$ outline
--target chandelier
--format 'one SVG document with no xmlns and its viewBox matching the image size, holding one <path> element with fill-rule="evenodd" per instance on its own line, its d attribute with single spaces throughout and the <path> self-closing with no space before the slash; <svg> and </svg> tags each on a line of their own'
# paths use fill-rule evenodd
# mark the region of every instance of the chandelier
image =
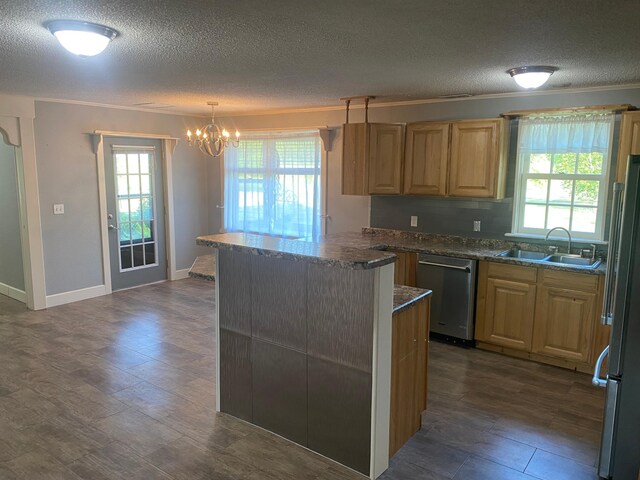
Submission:
<svg viewBox="0 0 640 480">
<path fill-rule="evenodd" d="M 226 129 L 222 128 L 215 124 L 214 115 L 214 109 L 219 103 L 209 101 L 206 105 L 210 105 L 212 110 L 210 123 L 196 130 L 195 135 L 188 129 L 186 134 L 189 146 L 196 146 L 205 154 L 212 157 L 217 157 L 221 155 L 226 147 L 230 145 L 234 147 L 238 147 L 240 138 L 240 133 L 236 129 L 235 138 L 232 139 L 230 134 Z"/>
</svg>

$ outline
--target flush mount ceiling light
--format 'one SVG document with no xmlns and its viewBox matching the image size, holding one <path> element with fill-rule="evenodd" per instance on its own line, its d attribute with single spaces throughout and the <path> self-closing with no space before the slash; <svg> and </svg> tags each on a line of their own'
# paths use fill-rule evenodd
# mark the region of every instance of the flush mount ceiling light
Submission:
<svg viewBox="0 0 640 480">
<path fill-rule="evenodd" d="M 45 26 L 57 39 L 64 48 L 73 54 L 84 57 L 94 56 L 102 52 L 113 39 L 118 35 L 117 31 L 109 27 L 97 24 L 82 21 L 66 20 L 56 20 L 47 23 Z"/>
<path fill-rule="evenodd" d="M 229 146 L 238 147 L 240 140 L 240 133 L 236 129 L 235 138 L 232 139 L 230 134 L 225 128 L 221 128 L 215 124 L 214 113 L 214 109 L 219 103 L 210 101 L 206 103 L 211 107 L 211 122 L 197 129 L 195 135 L 188 129 L 186 133 L 189 146 L 196 146 L 205 154 L 212 157 L 218 157 L 223 153 L 225 148 Z"/>
<path fill-rule="evenodd" d="M 527 89 L 534 89 L 543 85 L 558 68 L 550 66 L 525 66 L 521 67 L 513 68 L 507 71 L 516 82 L 520 86 Z"/>
</svg>

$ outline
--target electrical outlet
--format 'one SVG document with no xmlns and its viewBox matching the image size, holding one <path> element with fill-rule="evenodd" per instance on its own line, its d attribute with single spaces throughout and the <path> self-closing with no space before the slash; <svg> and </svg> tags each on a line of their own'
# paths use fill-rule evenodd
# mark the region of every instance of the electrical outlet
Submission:
<svg viewBox="0 0 640 480">
<path fill-rule="evenodd" d="M 413 227 L 417 227 L 418 225 L 418 217 L 416 216 L 411 216 L 410 219 L 410 226 Z"/>
<path fill-rule="evenodd" d="M 64 214 L 64 204 L 54 204 L 53 207 L 53 211 L 54 215 L 59 215 Z"/>
<path fill-rule="evenodd" d="M 476 232 L 480 232 L 481 230 L 481 221 L 479 220 L 475 220 L 473 223 L 473 231 Z"/>
</svg>

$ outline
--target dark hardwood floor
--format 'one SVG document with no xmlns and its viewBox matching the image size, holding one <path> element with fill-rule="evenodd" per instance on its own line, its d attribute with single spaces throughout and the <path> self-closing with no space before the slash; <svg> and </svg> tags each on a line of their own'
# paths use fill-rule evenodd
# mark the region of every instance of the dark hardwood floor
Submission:
<svg viewBox="0 0 640 480">
<path fill-rule="evenodd" d="M 215 413 L 213 284 L 196 280 L 183 280 L 138 288 L 37 312 L 27 311 L 23 305 L 0 295 L 0 479 L 251 479 L 360 479 L 364 477 L 276 436 L 228 416 Z M 604 393 L 591 387 L 587 376 L 475 350 L 466 350 L 431 342 L 429 409 L 424 415 L 423 428 L 394 458 L 383 479 L 572 479 L 593 478 Z"/>
</svg>

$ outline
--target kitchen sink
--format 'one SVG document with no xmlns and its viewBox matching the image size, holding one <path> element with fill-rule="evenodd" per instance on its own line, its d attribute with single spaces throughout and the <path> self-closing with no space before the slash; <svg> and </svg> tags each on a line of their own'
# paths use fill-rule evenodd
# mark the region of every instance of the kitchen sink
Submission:
<svg viewBox="0 0 640 480">
<path fill-rule="evenodd" d="M 595 268 L 600 265 L 601 261 L 602 260 L 598 259 L 594 260 L 589 258 L 584 258 L 577 255 L 559 254 L 549 256 L 549 257 L 544 260 L 545 262 L 569 265 L 578 267 L 591 268 Z"/>
<path fill-rule="evenodd" d="M 562 254 L 558 254 L 550 255 L 543 252 L 531 251 L 516 249 L 511 249 L 497 254 L 498 257 L 511 258 L 534 262 L 567 265 L 577 268 L 588 268 L 592 269 L 597 268 L 603 260 L 599 259 L 594 260 L 590 258 L 584 258 L 578 255 Z"/>
<path fill-rule="evenodd" d="M 496 255 L 502 257 L 515 258 L 529 260 L 540 261 L 546 258 L 548 254 L 542 252 L 522 250 L 518 249 L 511 249 L 498 254 Z"/>
</svg>

